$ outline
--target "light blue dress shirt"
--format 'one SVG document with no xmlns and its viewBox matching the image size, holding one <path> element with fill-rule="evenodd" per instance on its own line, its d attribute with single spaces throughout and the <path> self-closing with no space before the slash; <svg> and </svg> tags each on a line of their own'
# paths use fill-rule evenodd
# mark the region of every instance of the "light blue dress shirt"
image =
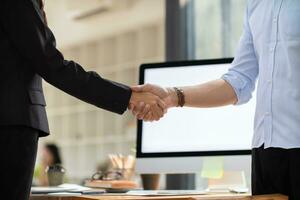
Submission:
<svg viewBox="0 0 300 200">
<path fill-rule="evenodd" d="M 229 71 L 222 78 L 230 84 L 235 90 L 238 100 L 237 104 L 242 104 L 248 102 L 255 87 L 256 81 L 258 78 L 256 110 L 254 126 L 253 147 L 260 147 L 263 143 L 265 148 L 272 147 L 278 147 L 287 149 L 300 147 L 300 0 L 249 0 L 244 23 L 244 29 L 235 58 Z"/>
</svg>

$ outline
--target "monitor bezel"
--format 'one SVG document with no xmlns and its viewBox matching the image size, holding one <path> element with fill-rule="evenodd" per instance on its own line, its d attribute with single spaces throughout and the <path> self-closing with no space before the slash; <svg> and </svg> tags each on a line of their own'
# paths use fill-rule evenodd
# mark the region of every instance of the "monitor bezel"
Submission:
<svg viewBox="0 0 300 200">
<path fill-rule="evenodd" d="M 195 151 L 177 152 L 143 153 L 142 150 L 142 129 L 143 121 L 138 119 L 137 124 L 138 124 L 137 131 L 137 138 L 136 145 L 137 143 L 136 152 L 136 158 L 146 158 L 169 157 L 183 157 L 206 156 L 224 156 L 229 155 L 227 156 L 238 155 L 251 155 L 251 149 L 241 150 L 236 150 L 214 151 Z M 219 59 L 194 60 L 184 61 L 174 61 L 170 62 L 152 63 L 145 63 L 140 66 L 139 77 L 139 84 L 144 84 L 145 78 L 144 73 L 146 69 L 164 68 L 173 67 L 171 68 L 178 67 L 185 67 L 199 65 L 204 65 L 225 64 L 229 64 L 233 62 L 233 58 L 221 58 Z"/>
</svg>

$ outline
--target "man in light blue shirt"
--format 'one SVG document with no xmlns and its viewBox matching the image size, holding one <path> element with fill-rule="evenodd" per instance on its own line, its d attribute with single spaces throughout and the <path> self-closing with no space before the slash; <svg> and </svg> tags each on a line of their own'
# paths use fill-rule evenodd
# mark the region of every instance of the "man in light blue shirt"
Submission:
<svg viewBox="0 0 300 200">
<path fill-rule="evenodd" d="M 255 87 L 256 80 L 258 77 L 257 94 L 257 105 L 255 117 L 255 128 L 253 140 L 253 147 L 260 147 L 263 143 L 265 148 L 272 147 L 278 147 L 287 149 L 300 147 L 300 61 L 300 0 L 294 0 L 254 1 L 249 1 L 245 19 L 244 30 L 237 53 L 231 68 L 222 78 L 232 85 L 238 98 L 237 104 L 242 104 L 248 102 Z"/>
<path fill-rule="evenodd" d="M 292 199 L 300 200 L 300 74 L 300 0 L 248 0 L 244 23 L 244 30 L 231 68 L 221 79 L 199 85 L 177 88 L 163 88 L 153 85 L 146 85 L 132 88 L 136 91 L 150 91 L 162 97 L 169 107 L 179 106 L 202 107 L 209 107 L 233 104 L 243 104 L 250 100 L 258 78 L 257 91 L 257 102 L 254 128 L 252 162 L 252 194 L 282 193 L 288 195 Z M 151 116 L 151 110 L 146 107 L 141 110 L 131 107 L 134 113 L 141 119 L 148 121 L 156 120 Z"/>
</svg>

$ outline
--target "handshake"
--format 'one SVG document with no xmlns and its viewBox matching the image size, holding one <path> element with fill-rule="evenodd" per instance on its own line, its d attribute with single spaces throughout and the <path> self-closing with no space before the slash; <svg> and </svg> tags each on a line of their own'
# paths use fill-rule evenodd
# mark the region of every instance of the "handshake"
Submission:
<svg viewBox="0 0 300 200">
<path fill-rule="evenodd" d="M 156 85 L 150 84 L 146 84 L 144 85 L 136 86 L 132 87 L 132 95 L 129 104 L 128 109 L 132 111 L 133 115 L 134 115 L 140 120 L 148 121 L 152 122 L 153 121 L 157 121 L 164 116 L 169 108 L 178 106 L 178 97 L 176 92 L 174 88 L 164 88 Z"/>
</svg>

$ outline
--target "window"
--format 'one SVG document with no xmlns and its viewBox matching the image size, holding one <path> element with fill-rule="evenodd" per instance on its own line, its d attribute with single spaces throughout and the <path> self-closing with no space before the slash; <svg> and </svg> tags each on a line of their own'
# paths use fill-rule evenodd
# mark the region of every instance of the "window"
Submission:
<svg viewBox="0 0 300 200">
<path fill-rule="evenodd" d="M 233 57 L 243 30 L 243 21 L 246 4 L 246 0 L 167 0 L 166 14 L 166 52 L 167 60 L 200 59 L 218 58 L 229 57 Z"/>
<path fill-rule="evenodd" d="M 187 42 L 188 58 L 195 59 L 220 58 L 221 57 L 233 57 L 239 41 L 239 39 L 242 33 L 244 14 L 246 5 L 246 1 L 240 0 L 192 0 L 187 2 L 187 18 L 186 16 L 187 24 Z"/>
</svg>

